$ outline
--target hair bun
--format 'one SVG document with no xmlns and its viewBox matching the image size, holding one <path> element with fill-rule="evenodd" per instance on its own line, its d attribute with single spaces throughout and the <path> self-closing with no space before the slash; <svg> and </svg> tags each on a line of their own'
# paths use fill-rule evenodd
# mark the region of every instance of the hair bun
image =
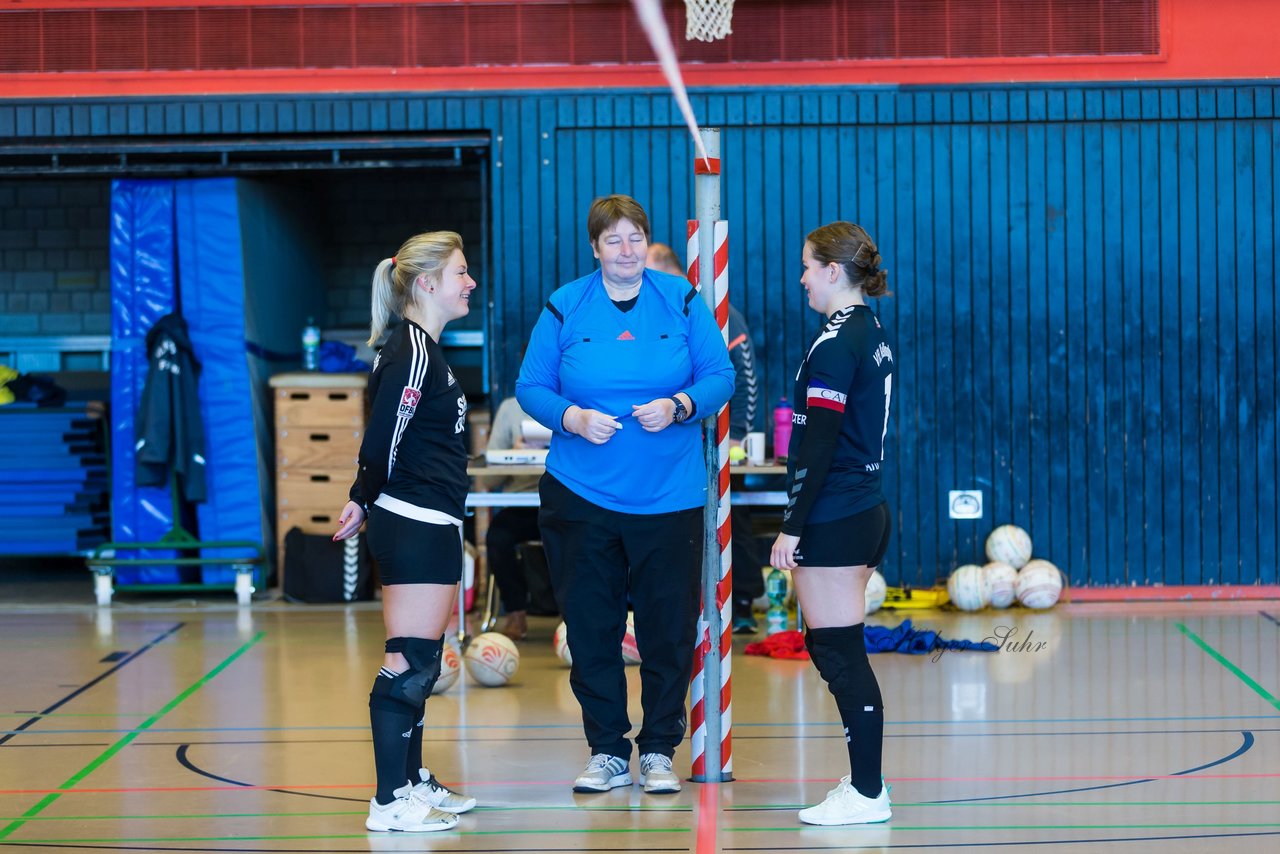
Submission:
<svg viewBox="0 0 1280 854">
<path fill-rule="evenodd" d="M 879 265 L 882 259 L 871 242 L 863 242 L 859 247 L 853 258 L 853 262 L 857 265 L 869 271 L 874 271 Z"/>
</svg>

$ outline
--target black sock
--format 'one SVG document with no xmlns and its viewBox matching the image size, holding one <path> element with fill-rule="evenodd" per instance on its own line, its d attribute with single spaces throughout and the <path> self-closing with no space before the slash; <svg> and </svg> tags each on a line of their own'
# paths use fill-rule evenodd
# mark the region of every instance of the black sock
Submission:
<svg viewBox="0 0 1280 854">
<path fill-rule="evenodd" d="M 425 720 L 425 702 L 418 712 L 416 721 L 409 739 L 406 761 L 406 778 L 416 785 L 420 780 L 419 772 L 423 765 L 422 751 L 423 731 Z"/>
<path fill-rule="evenodd" d="M 394 790 L 406 784 L 405 770 L 408 750 L 418 719 L 413 706 L 391 696 L 393 681 L 398 674 L 383 667 L 376 678 L 370 696 L 370 718 L 377 782 L 376 798 L 379 804 L 386 805 L 395 800 Z"/>
<path fill-rule="evenodd" d="M 862 795 L 869 798 L 879 797 L 882 787 L 882 752 L 884 717 L 880 690 L 866 653 L 863 623 L 852 626 L 810 629 L 806 637 L 806 644 L 816 665 L 834 697 L 845 731 L 851 771 L 851 785 Z"/>
</svg>

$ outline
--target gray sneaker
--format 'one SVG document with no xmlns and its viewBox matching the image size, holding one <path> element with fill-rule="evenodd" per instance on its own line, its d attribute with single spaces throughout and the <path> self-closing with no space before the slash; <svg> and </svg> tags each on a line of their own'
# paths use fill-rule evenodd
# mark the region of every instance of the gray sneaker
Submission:
<svg viewBox="0 0 1280 854">
<path fill-rule="evenodd" d="M 577 792 L 604 792 L 614 788 L 632 785 L 632 780 L 629 770 L 629 762 L 619 757 L 601 753 L 592 755 L 584 771 L 575 779 L 573 789 Z"/>
<path fill-rule="evenodd" d="M 640 761 L 641 772 L 640 781 L 646 793 L 675 793 L 681 791 L 681 784 L 679 779 L 672 769 L 672 760 L 663 754 L 653 753 L 646 753 L 641 756 Z"/>
<path fill-rule="evenodd" d="M 444 812 L 455 814 L 466 813 L 475 807 L 477 802 L 474 797 L 468 797 L 454 791 L 440 783 L 428 769 L 420 768 L 418 774 L 420 781 L 413 785 L 413 790 L 422 797 L 435 808 Z"/>
</svg>

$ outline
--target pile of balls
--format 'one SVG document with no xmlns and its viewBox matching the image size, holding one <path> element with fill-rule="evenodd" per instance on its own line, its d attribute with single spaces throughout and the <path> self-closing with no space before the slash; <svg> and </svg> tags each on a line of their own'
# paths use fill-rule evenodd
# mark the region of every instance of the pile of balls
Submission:
<svg viewBox="0 0 1280 854">
<path fill-rule="evenodd" d="M 624 635 L 621 644 L 621 654 L 626 665 L 640 665 L 641 659 L 636 639 L 633 614 L 629 612 L 627 617 Z M 561 622 L 554 633 L 553 642 L 554 651 L 559 659 L 567 666 L 572 666 L 572 655 L 567 640 L 567 628 L 565 623 Z"/>
<path fill-rule="evenodd" d="M 996 528 L 987 538 L 985 548 L 988 563 L 984 566 L 969 563 L 954 570 L 947 581 L 948 596 L 955 607 L 965 611 L 976 611 L 987 607 L 1008 608 L 1015 600 L 1024 607 L 1038 610 L 1049 609 L 1058 602 L 1063 586 L 1062 572 L 1048 560 L 1032 559 L 1032 542 L 1027 532 L 1016 525 L 1007 524 Z"/>
<path fill-rule="evenodd" d="M 457 682 L 464 666 L 475 682 L 486 687 L 496 687 L 508 684 L 517 672 L 520 660 L 519 650 L 509 638 L 497 632 L 486 632 L 475 637 L 468 643 L 465 654 L 461 652 L 456 639 L 447 636 L 442 649 L 440 674 L 432 690 L 432 694 L 439 694 L 446 691 Z"/>
</svg>

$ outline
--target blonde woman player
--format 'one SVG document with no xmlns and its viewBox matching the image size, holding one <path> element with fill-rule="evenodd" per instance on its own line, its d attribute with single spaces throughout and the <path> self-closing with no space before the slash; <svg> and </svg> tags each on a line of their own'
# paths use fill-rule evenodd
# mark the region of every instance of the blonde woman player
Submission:
<svg viewBox="0 0 1280 854">
<path fill-rule="evenodd" d="M 871 574 L 887 551 L 892 519 L 880 486 L 895 364 L 885 328 L 865 300 L 887 293 L 887 280 L 876 245 L 862 228 L 849 222 L 835 222 L 810 232 L 804 245 L 802 282 L 811 307 L 827 319 L 810 345 L 796 378 L 794 419 L 788 459 L 788 506 L 770 557 L 774 566 L 792 570 L 797 596 L 808 626 L 805 641 L 814 664 L 834 697 L 845 729 L 851 770 L 819 805 L 798 812 L 804 823 L 827 825 L 884 822 L 891 817 L 889 795 L 880 774 L 884 716 L 881 693 L 864 644 L 865 589 Z"/>
<path fill-rule="evenodd" d="M 370 803 L 366 828 L 375 831 L 431 832 L 451 829 L 476 802 L 441 785 L 422 762 L 422 730 L 426 701 L 439 674 L 443 636 L 449 620 L 462 568 L 461 526 L 467 489 L 466 397 L 445 361 L 439 340 L 446 323 L 467 315 L 476 283 L 469 274 L 460 235 L 447 231 L 417 234 L 377 266 L 373 278 L 370 346 L 379 339 L 393 316 L 403 318 L 375 359 L 369 384 L 372 411 L 359 454 L 359 469 L 333 540 L 347 539 L 368 519 L 368 541 L 382 573 L 385 657 L 368 699 L 378 788 Z"/>
</svg>

